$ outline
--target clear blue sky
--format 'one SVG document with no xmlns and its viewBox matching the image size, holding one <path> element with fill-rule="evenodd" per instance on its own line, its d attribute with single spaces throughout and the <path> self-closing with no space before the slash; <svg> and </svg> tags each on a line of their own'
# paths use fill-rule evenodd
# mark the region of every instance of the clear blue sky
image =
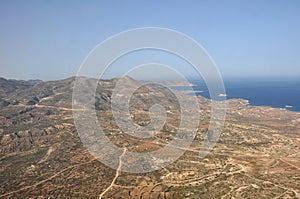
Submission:
<svg viewBox="0 0 300 199">
<path fill-rule="evenodd" d="M 156 0 L 149 1 L 143 0 L 113 1 L 115 0 L 99 1 L 49 0 L 42 1 L 0 0 L 0 76 L 8 78 L 23 79 L 60 79 L 75 75 L 80 65 L 89 52 L 100 42 L 112 35 L 128 29 L 151 26 L 169 28 L 182 32 L 192 37 L 206 49 L 213 59 L 224 77 L 300 77 L 300 1 L 282 0 L 273 0 L 217 1 L 209 0 L 205 1 L 199 0 L 192 1 L 166 0 L 162 1 Z"/>
</svg>

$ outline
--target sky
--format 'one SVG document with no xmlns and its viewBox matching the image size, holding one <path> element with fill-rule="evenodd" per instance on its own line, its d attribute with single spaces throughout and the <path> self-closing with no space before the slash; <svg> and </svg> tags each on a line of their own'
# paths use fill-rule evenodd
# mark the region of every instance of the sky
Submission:
<svg viewBox="0 0 300 199">
<path fill-rule="evenodd" d="M 52 0 L 35 1 L 31 0 L 0 0 L 0 77 L 16 79 L 35 79 L 50 80 L 61 79 L 76 75 L 80 66 L 92 49 L 107 38 L 120 32 L 135 28 L 150 27 L 158 27 L 172 29 L 184 33 L 199 43 L 206 51 L 214 61 L 223 77 L 238 77 L 242 78 L 255 77 L 296 78 L 300 77 L 300 1 L 294 0 L 251 0 L 239 1 L 191 0 L 187 1 L 181 0 L 150 1 L 142 0 L 117 0 L 86 1 L 66 0 L 62 1 Z M 158 74 L 165 75 L 169 74 L 163 70 Z M 114 70 L 118 72 L 119 64 Z M 187 70 L 184 65 L 182 70 Z"/>
</svg>

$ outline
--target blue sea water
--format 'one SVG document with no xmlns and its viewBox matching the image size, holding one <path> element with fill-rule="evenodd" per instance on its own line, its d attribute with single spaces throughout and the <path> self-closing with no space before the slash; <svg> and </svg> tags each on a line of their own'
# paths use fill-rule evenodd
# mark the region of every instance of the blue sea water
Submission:
<svg viewBox="0 0 300 199">
<path fill-rule="evenodd" d="M 240 98 L 249 100 L 250 105 L 257 106 L 269 106 L 277 108 L 286 108 L 289 110 L 296 111 L 300 112 L 300 79 L 268 80 L 259 80 L 255 79 L 245 80 L 232 80 L 224 80 L 224 84 L 226 91 L 227 99 Z M 210 98 L 209 92 L 205 84 L 201 81 L 195 81 L 194 79 L 193 83 L 197 85 L 192 87 L 196 91 L 204 91 L 202 92 L 197 92 L 197 94 L 205 97 Z M 287 106 L 293 106 L 291 107 L 285 107 Z"/>
</svg>

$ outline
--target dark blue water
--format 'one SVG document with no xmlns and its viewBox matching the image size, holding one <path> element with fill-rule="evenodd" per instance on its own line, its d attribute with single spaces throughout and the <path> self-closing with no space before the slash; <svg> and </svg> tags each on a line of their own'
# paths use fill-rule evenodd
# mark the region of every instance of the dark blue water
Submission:
<svg viewBox="0 0 300 199">
<path fill-rule="evenodd" d="M 291 108 L 287 108 L 289 110 L 296 111 L 300 112 L 300 79 L 294 79 L 288 80 L 283 80 L 224 80 L 225 90 L 226 88 L 227 99 L 240 98 L 249 100 L 250 105 L 257 106 L 269 106 L 277 108 L 285 108 L 288 106 L 292 106 Z M 202 90 L 204 92 L 200 93 L 196 93 L 209 99 L 210 97 L 208 90 L 205 84 L 201 81 L 195 81 L 194 79 L 193 83 L 197 85 L 192 88 L 196 91 Z"/>
</svg>

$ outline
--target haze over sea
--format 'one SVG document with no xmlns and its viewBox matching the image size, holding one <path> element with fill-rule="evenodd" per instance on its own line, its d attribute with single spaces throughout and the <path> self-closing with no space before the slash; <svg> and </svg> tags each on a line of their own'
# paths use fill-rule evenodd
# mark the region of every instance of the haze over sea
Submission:
<svg viewBox="0 0 300 199">
<path fill-rule="evenodd" d="M 228 79 L 224 81 L 226 91 L 227 99 L 240 98 L 249 100 L 250 105 L 257 106 L 269 106 L 277 108 L 285 108 L 289 110 L 296 111 L 300 112 L 300 79 L 282 79 L 276 80 L 250 79 L 244 80 L 232 79 Z M 208 90 L 205 84 L 201 81 L 195 81 L 191 81 L 197 86 L 193 86 L 194 91 L 204 91 L 202 92 L 197 92 L 197 94 L 205 97 L 210 98 Z"/>
</svg>

